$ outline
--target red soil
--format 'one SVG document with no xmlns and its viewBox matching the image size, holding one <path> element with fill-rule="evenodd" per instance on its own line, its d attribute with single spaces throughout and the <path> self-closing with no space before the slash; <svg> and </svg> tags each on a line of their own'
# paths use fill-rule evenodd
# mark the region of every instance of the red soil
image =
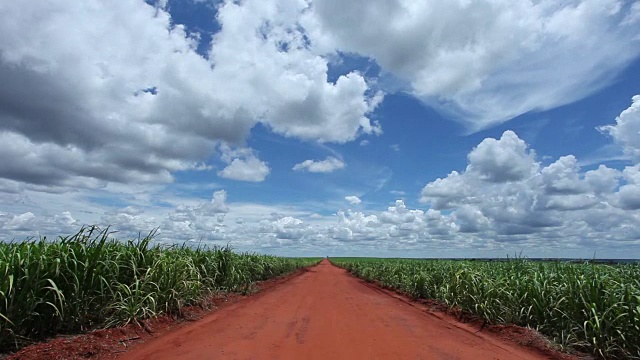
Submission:
<svg viewBox="0 0 640 360">
<path fill-rule="evenodd" d="M 134 326 L 96 331 L 86 335 L 59 338 L 23 349 L 9 358 L 26 360 L 39 359 L 141 359 L 429 359 L 575 359 L 575 357 L 549 349 L 544 339 L 533 331 L 513 326 L 483 326 L 472 318 L 469 323 L 460 323 L 455 317 L 441 311 L 439 305 L 427 302 L 414 302 L 405 297 L 356 278 L 325 260 L 317 266 L 286 277 L 261 283 L 257 294 L 247 297 L 235 296 L 215 299 L 218 309 L 193 322 L 177 322 L 166 317 L 145 322 L 149 332 Z M 185 309 L 189 318 L 199 318 L 205 312 L 196 308 Z"/>
<path fill-rule="evenodd" d="M 112 359 L 141 343 L 160 336 L 172 330 L 201 319 L 212 312 L 206 308 L 221 309 L 239 301 L 246 296 L 234 293 L 211 296 L 206 302 L 207 308 L 199 306 L 191 306 L 181 309 L 182 314 L 178 318 L 165 315 L 143 321 L 143 327 L 132 324 L 122 327 L 97 330 L 85 334 L 75 335 L 61 335 L 53 339 L 28 346 L 13 354 L 0 354 L 0 360 L 36 360 L 40 359 L 55 360 L 82 359 Z M 305 272 L 305 268 L 291 274 L 261 282 L 255 284 L 254 289 L 258 291 L 265 291 Z"/>
<path fill-rule="evenodd" d="M 366 284 L 326 261 L 307 272 L 267 291 L 242 300 L 213 313 L 202 320 L 178 329 L 148 342 L 122 355 L 120 359 L 356 359 L 548 359 L 549 355 L 502 340 L 494 335 L 483 333 L 471 325 L 463 324 L 445 316 L 437 316 Z"/>
</svg>

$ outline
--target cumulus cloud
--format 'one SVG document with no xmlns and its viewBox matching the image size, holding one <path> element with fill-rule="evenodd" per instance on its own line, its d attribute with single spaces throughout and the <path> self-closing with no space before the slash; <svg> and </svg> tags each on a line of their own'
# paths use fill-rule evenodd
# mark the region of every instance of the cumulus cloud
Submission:
<svg viewBox="0 0 640 360">
<path fill-rule="evenodd" d="M 599 130 L 612 136 L 615 142 L 621 146 L 626 155 L 631 156 L 637 160 L 640 160 L 640 95 L 637 95 L 632 98 L 632 105 L 621 113 L 616 119 L 616 124 L 599 127 Z M 635 6 L 639 8 L 640 6 Z"/>
<path fill-rule="evenodd" d="M 141 0 L 111 2 L 93 0 L 85 2 L 4 2 L 0 6 L 4 21 L 0 22 L 0 166 L 0 234 L 6 239 L 70 233 L 86 222 L 114 225 L 119 237 L 137 236 L 138 232 L 159 227 L 159 242 L 201 241 L 236 246 L 243 250 L 388 249 L 428 256 L 438 249 L 466 254 L 469 249 L 507 249 L 510 244 L 538 249 L 586 248 L 638 243 L 640 216 L 639 96 L 611 125 L 602 127 L 636 164 L 616 170 L 603 165 L 585 172 L 574 155 L 566 155 L 544 166 L 529 145 L 510 130 L 497 139 L 485 139 L 467 155 L 467 166 L 426 184 L 421 193 L 421 208 L 412 208 L 401 199 L 385 209 L 366 211 L 302 210 L 293 206 L 227 202 L 227 192 L 219 189 L 208 199 L 156 197 L 148 188 L 171 182 L 178 171 L 211 171 L 217 154 L 223 165 L 218 176 L 243 181 L 264 181 L 272 170 L 245 141 L 257 123 L 278 134 L 307 141 L 345 143 L 365 134 L 378 136 L 383 131 L 372 115 L 382 100 L 385 83 L 355 71 L 328 78 L 329 61 L 351 52 L 372 58 L 417 97 L 464 122 L 473 130 L 484 128 L 526 112 L 556 107 L 587 95 L 604 86 L 639 54 L 640 6 L 611 0 L 555 2 L 416 2 L 397 0 L 376 3 L 284 0 L 225 2 L 216 7 L 216 19 L 222 30 L 214 35 L 204 56 L 198 53 L 199 36 L 170 18 L 165 0 L 152 7 Z M 323 160 L 306 160 L 292 167 L 297 171 L 329 173 L 347 166 L 342 160 L 330 156 Z M 126 184 L 146 184 L 143 191 L 127 189 Z M 361 199 L 350 195 L 344 200 L 356 205 Z M 103 197 L 94 201 L 86 200 L 97 193 Z"/>
<path fill-rule="evenodd" d="M 345 199 L 348 202 L 353 205 L 356 205 L 361 203 L 361 199 L 359 197 L 355 196 L 346 196 Z"/>
<path fill-rule="evenodd" d="M 582 98 L 605 86 L 640 53 L 640 30 L 637 5 L 616 0 L 559 2 L 552 0 L 530 2 L 458 1 L 428 1 L 418 2 L 406 0 L 376 1 L 331 1 L 315 1 L 304 22 L 319 51 L 341 50 L 373 58 L 382 68 L 406 82 L 409 91 L 426 102 L 453 116 L 473 130 L 485 128 L 530 111 L 550 109 Z"/>
<path fill-rule="evenodd" d="M 307 6 L 304 2 L 265 2 L 261 1 L 227 2 L 217 8 L 217 20 L 222 29 L 214 35 L 207 57 L 197 54 L 199 36 L 172 20 L 163 1 L 154 7 L 141 0 L 114 3 L 96 0 L 89 2 L 7 3 L 0 6 L 5 19 L 0 25 L 0 78 L 0 156 L 8 161 L 0 166 L 0 177 L 26 183 L 68 187 L 103 187 L 106 182 L 171 182 L 175 171 L 205 169 L 201 161 L 210 158 L 218 142 L 241 143 L 255 124 L 261 122 L 280 134 L 314 141 L 343 143 L 363 134 L 380 134 L 380 127 L 367 116 L 382 100 L 382 94 L 371 91 L 365 79 L 355 71 L 332 81 L 327 80 L 328 60 L 309 49 L 307 36 L 297 21 Z M 255 158 L 233 160 L 220 175 L 254 182 L 267 175 L 266 165 Z M 248 175 L 248 168 L 258 171 Z"/>
<path fill-rule="evenodd" d="M 201 201 L 194 204 L 183 204 L 176 206 L 172 213 L 167 216 L 163 216 L 156 218 L 149 216 L 143 216 L 137 221 L 147 221 L 150 219 L 157 223 L 161 223 L 160 228 L 160 239 L 171 242 L 188 241 L 209 241 L 224 240 L 227 234 L 226 230 L 225 219 L 226 214 L 230 211 L 227 201 L 227 192 L 224 190 L 220 190 L 213 193 L 211 200 L 207 202 Z"/>
<path fill-rule="evenodd" d="M 544 249 L 557 252 L 548 255 L 573 256 L 566 249 L 622 248 L 637 243 L 640 236 L 637 224 L 640 220 L 640 165 L 627 166 L 621 171 L 603 165 L 588 171 L 581 169 L 575 156 L 566 155 L 544 167 L 535 157 L 535 152 L 513 132 L 507 131 L 498 139 L 486 139 L 469 152 L 467 168 L 426 184 L 421 195 L 424 208 L 411 208 L 402 200 L 397 200 L 385 210 L 355 211 L 339 211 L 332 215 L 324 215 L 286 206 L 274 206 L 246 203 L 227 203 L 227 193 L 223 190 L 215 191 L 209 201 L 191 201 L 184 204 L 174 198 L 170 210 L 129 206 L 105 212 L 99 220 L 100 224 L 112 224 L 122 237 L 159 226 L 159 242 L 201 241 L 216 244 L 232 244 L 242 250 L 281 251 L 310 251 L 342 248 L 364 250 L 404 251 L 409 255 L 413 249 L 430 249 L 448 254 L 469 255 L 469 251 L 502 251 L 516 246 L 530 253 Z M 71 232 L 87 220 L 82 211 L 51 212 L 14 211 L 0 213 L 0 232 L 12 238 L 42 233 L 57 235 L 66 231 Z M 223 150 L 223 160 L 253 153 L 249 148 Z M 345 200 L 357 204 L 358 197 L 348 195 Z M 5 186 L 7 195 L 13 194 L 12 186 Z M 523 164 L 529 164 L 529 171 L 521 171 Z M 235 221 L 227 222 L 228 215 Z"/>
<path fill-rule="evenodd" d="M 218 173 L 219 176 L 234 180 L 254 182 L 260 182 L 265 180 L 266 176 L 270 173 L 270 169 L 266 163 L 252 156 L 244 159 L 237 158 L 232 160 L 231 163 Z"/>
<path fill-rule="evenodd" d="M 575 157 L 571 155 L 561 157 L 553 163 L 544 167 L 535 159 L 535 152 L 513 132 L 507 130 L 500 139 L 484 139 L 468 156 L 469 164 L 463 173 L 453 172 L 447 176 L 426 184 L 422 191 L 421 200 L 435 210 L 452 210 L 451 217 L 459 232 L 492 234 L 513 239 L 517 236 L 530 236 L 554 238 L 575 228 L 576 223 L 583 225 L 580 234 L 586 238 L 602 231 L 602 224 L 597 221 L 598 215 L 617 220 L 611 222 L 609 230 L 621 239 L 629 239 L 628 226 L 640 216 L 637 211 L 624 213 L 619 210 L 637 210 L 640 206 L 636 185 L 638 166 L 628 167 L 622 172 L 600 165 L 598 169 L 582 172 Z M 627 184 L 619 183 L 623 176 Z"/>
<path fill-rule="evenodd" d="M 229 210 L 227 203 L 226 205 L 227 196 L 227 192 L 224 190 L 220 190 L 213 193 L 212 199 L 209 205 L 209 211 L 216 213 L 227 213 Z"/>
<path fill-rule="evenodd" d="M 247 119 L 212 120 L 206 113 L 217 114 L 216 107 L 221 104 L 208 93 L 200 93 L 201 81 L 212 81 L 209 63 L 194 52 L 195 41 L 182 26 L 171 26 L 168 14 L 140 2 L 123 2 L 116 4 L 51 2 L 47 4 L 4 4 L 2 11 L 10 21 L 3 21 L 0 30 L 4 35 L 0 41 L 0 74 L 4 80 L 0 88 L 0 129 L 4 140 L 13 139 L 13 144 L 2 149 L 2 156 L 13 157 L 17 151 L 29 154 L 27 163 L 13 168 L 0 167 L 0 176 L 26 182 L 63 184 L 91 179 L 128 182 L 142 180 L 171 181 L 170 172 L 189 169 L 196 160 L 212 150 L 212 144 L 206 137 L 236 139 L 243 137 L 250 125 Z M 24 169 L 35 167 L 54 176 L 44 176 Z M 118 18 L 118 31 L 114 31 L 113 18 Z"/>
<path fill-rule="evenodd" d="M 3 229 L 10 230 L 23 230 L 31 228 L 34 225 L 30 223 L 32 223 L 35 217 L 35 215 L 31 212 L 27 212 L 25 213 L 16 215 L 10 214 L 2 213 L 0 217 L 3 221 Z"/>
<path fill-rule="evenodd" d="M 263 182 L 271 170 L 266 162 L 262 161 L 256 157 L 252 149 L 246 148 L 241 148 L 233 150 L 226 146 L 221 146 L 222 152 L 221 158 L 227 165 L 224 169 L 218 172 L 218 175 L 224 178 L 241 181 L 254 182 Z"/>
<path fill-rule="evenodd" d="M 314 3 L 290 0 L 225 2 L 216 8 L 216 20 L 221 29 L 212 38 L 204 57 L 196 52 L 201 38 L 169 16 L 166 0 L 150 5 L 141 0 L 111 3 L 97 0 L 91 2 L 7 3 L 0 8 L 6 19 L 0 25 L 0 78 L 0 155 L 7 160 L 0 168 L 1 178 L 47 187 L 75 188 L 80 187 L 100 188 L 111 182 L 171 182 L 176 171 L 212 169 L 201 161 L 209 159 L 220 142 L 240 145 L 257 122 L 284 136 L 313 141 L 345 143 L 363 134 L 380 134 L 382 129 L 370 116 L 383 99 L 384 93 L 374 90 L 357 70 L 328 80 L 329 61 L 342 53 L 356 53 L 373 58 L 388 72 L 407 82 L 411 92 L 428 103 L 458 115 L 476 130 L 528 111 L 557 106 L 587 95 L 602 86 L 638 54 L 638 6 L 610 0 L 558 3 L 551 1 L 491 4 L 484 2 L 416 3 L 398 0 L 378 4 L 326 1 Z M 256 181 L 268 175 L 266 164 L 255 158 L 232 160 L 220 176 Z M 619 120 L 619 125 L 605 129 L 633 155 L 638 145 L 631 136 L 637 101 Z M 463 21 L 467 27 L 454 26 Z M 380 24 L 373 28 L 362 24 Z"/>
<path fill-rule="evenodd" d="M 378 229 L 380 223 L 376 215 L 367 215 L 361 212 L 347 212 L 339 211 L 337 214 L 337 223 L 334 224 L 328 227 L 326 231 L 331 238 L 341 241 L 346 241 L 373 240 L 379 238 L 381 234 Z"/>
<path fill-rule="evenodd" d="M 222 83 L 233 84 L 229 97 L 241 92 L 241 100 L 252 99 L 265 122 L 275 131 L 284 135 L 321 141 L 344 142 L 352 140 L 361 133 L 377 134 L 381 131 L 379 126 L 367 118 L 366 114 L 374 110 L 382 99 L 382 93 L 365 94 L 369 87 L 363 77 L 355 72 L 340 76 L 335 82 L 327 82 L 327 60 L 311 51 L 309 47 L 309 35 L 300 25 L 299 18 L 308 6 L 306 2 L 296 1 L 249 1 L 241 3 L 227 2 L 218 9 L 218 21 L 223 29 L 213 37 L 211 59 L 224 78 Z"/>
<path fill-rule="evenodd" d="M 478 172 L 482 179 L 492 182 L 502 182 L 522 180 L 535 170 L 534 153 L 528 151 L 526 143 L 522 140 L 512 131 L 505 131 L 499 140 L 488 138 L 484 140 L 474 149 L 468 154 L 469 166 L 468 171 Z"/>
<path fill-rule="evenodd" d="M 42 236 L 51 238 L 55 238 L 60 235 L 70 234 L 77 231 L 83 224 L 74 218 L 70 211 L 64 211 L 58 214 L 49 214 L 47 217 L 37 216 L 32 212 L 28 211 L 23 213 L 14 214 L 10 213 L 0 212 L 0 229 L 5 235 L 4 240 L 22 240 L 26 237 L 32 238 Z"/>
<path fill-rule="evenodd" d="M 104 225 L 112 224 L 119 238 L 134 237 L 141 231 L 160 226 L 156 241 L 169 243 L 192 241 L 218 245 L 231 244 L 235 249 L 292 254 L 345 251 L 382 253 L 396 251 L 404 256 L 476 256 L 482 254 L 502 256 L 516 248 L 530 255 L 544 249 L 546 256 L 576 256 L 567 249 L 581 249 L 581 253 L 590 256 L 593 248 L 621 248 L 622 244 L 636 244 L 640 235 L 636 225 L 640 218 L 637 202 L 621 191 L 616 190 L 598 195 L 583 173 L 577 180 L 587 183 L 585 193 L 565 192 L 547 194 L 545 180 L 539 174 L 531 176 L 536 179 L 496 183 L 478 179 L 476 195 L 468 198 L 457 197 L 457 206 L 451 211 L 409 208 L 402 199 L 382 211 L 339 211 L 332 215 L 321 215 L 285 206 L 272 206 L 244 203 L 227 203 L 227 193 L 223 190 L 215 191 L 210 201 L 194 201 L 177 205 L 168 213 L 131 206 L 105 212 L 100 221 Z M 55 215 L 29 212 L 17 213 L 0 212 L 0 231 L 17 239 L 36 234 L 58 235 L 75 231 L 86 215 L 79 212 L 66 212 Z M 639 168 L 628 168 L 624 176 L 630 184 L 638 176 Z M 601 170 L 595 176 L 621 176 Z M 479 175 L 465 172 L 457 176 L 464 178 Z M 594 197 L 595 202 L 584 205 L 581 201 Z M 234 221 L 226 221 L 229 215 Z"/>
<path fill-rule="evenodd" d="M 343 168 L 347 165 L 344 162 L 334 157 L 330 156 L 323 160 L 318 161 L 310 160 L 306 160 L 302 162 L 295 165 L 291 170 L 298 171 L 306 171 L 316 173 L 330 173 Z"/>
<path fill-rule="evenodd" d="M 490 224 L 490 220 L 486 217 L 478 207 L 470 205 L 464 205 L 453 212 L 452 220 L 455 222 L 459 232 L 466 233 L 477 233 L 489 228 Z"/>
<path fill-rule="evenodd" d="M 397 200 L 394 205 L 387 208 L 387 210 L 367 214 L 363 212 L 341 211 L 337 212 L 337 223 L 329 226 L 326 230 L 330 238 L 351 243 L 356 243 L 363 246 L 369 245 L 385 247 L 403 244 L 422 243 L 423 245 L 435 241 L 428 232 L 428 222 L 422 209 L 409 209 L 402 200 Z"/>
<path fill-rule="evenodd" d="M 611 198 L 614 204 L 619 207 L 626 210 L 640 210 L 640 164 L 635 164 L 637 165 L 625 168 L 623 172 L 623 177 L 626 182 L 626 184 L 620 187 L 619 191 L 611 196 Z"/>
<path fill-rule="evenodd" d="M 470 200 L 473 186 L 473 182 L 480 179 L 473 177 L 465 177 L 456 171 L 452 171 L 446 178 L 439 178 L 432 182 L 426 184 L 421 193 L 421 202 L 426 203 L 430 203 L 431 207 L 438 210 L 449 209 L 454 208 L 458 203 L 458 199 L 462 198 L 466 198 Z"/>
<path fill-rule="evenodd" d="M 273 234 L 276 239 L 284 239 L 299 240 L 305 235 L 306 231 L 303 221 L 299 219 L 289 216 L 284 216 L 273 220 L 264 220 L 260 222 L 260 231 L 269 234 Z"/>
</svg>

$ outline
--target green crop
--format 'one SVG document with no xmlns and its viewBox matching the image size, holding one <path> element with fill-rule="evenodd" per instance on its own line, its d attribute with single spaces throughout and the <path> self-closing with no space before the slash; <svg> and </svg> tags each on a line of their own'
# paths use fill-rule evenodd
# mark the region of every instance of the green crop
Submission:
<svg viewBox="0 0 640 360">
<path fill-rule="evenodd" d="M 449 306 L 479 315 L 490 324 L 506 324 L 511 323 L 535 329 L 563 347 L 587 351 L 600 358 L 611 359 L 640 358 L 640 265 L 634 264 L 620 265 L 609 265 L 589 263 L 540 262 L 517 259 L 499 262 L 478 261 L 385 259 L 330 259 L 333 263 L 368 281 L 378 281 L 383 286 L 399 290 L 418 298 L 435 299 Z"/>
<path fill-rule="evenodd" d="M 143 238 L 122 242 L 111 238 L 108 231 L 91 227 L 81 229 L 78 233 L 52 241 L 42 239 L 0 244 L 0 349 L 16 349 L 29 342 L 59 333 L 70 333 L 102 327 L 134 323 L 162 313 L 179 314 L 182 306 L 199 304 L 212 292 L 248 291 L 253 282 L 272 278 L 315 263 L 320 259 L 296 259 L 246 253 L 238 254 L 224 247 L 151 246 L 155 231 Z"/>
</svg>

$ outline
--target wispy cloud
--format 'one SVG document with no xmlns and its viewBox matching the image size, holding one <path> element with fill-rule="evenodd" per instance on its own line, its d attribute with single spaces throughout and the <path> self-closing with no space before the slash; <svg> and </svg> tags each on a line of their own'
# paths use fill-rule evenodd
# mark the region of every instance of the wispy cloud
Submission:
<svg viewBox="0 0 640 360">
<path fill-rule="evenodd" d="M 315 173 L 330 173 L 335 171 L 341 169 L 345 168 L 346 164 L 340 160 L 334 157 L 329 156 L 324 160 L 317 161 L 311 160 L 306 160 L 302 162 L 295 165 L 291 170 L 298 171 L 305 171 Z"/>
</svg>

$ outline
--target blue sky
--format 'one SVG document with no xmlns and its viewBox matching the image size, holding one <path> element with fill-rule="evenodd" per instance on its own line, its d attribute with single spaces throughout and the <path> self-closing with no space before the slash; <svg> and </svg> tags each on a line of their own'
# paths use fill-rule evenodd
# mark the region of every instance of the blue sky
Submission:
<svg viewBox="0 0 640 360">
<path fill-rule="evenodd" d="M 96 0 L 77 4 L 55 0 L 42 4 L 1 4 L 0 74 L 4 80 L 0 86 L 0 163 L 0 238 L 7 240 L 68 234 L 85 224 L 110 225 L 123 239 L 159 227 L 158 243 L 198 242 L 282 255 L 337 255 L 443 257 L 493 257 L 520 252 L 531 257 L 640 257 L 640 96 L 640 1 L 490 2 L 335 1 L 283 0 L 224 2 L 203 0 L 123 1 L 118 3 Z"/>
</svg>

